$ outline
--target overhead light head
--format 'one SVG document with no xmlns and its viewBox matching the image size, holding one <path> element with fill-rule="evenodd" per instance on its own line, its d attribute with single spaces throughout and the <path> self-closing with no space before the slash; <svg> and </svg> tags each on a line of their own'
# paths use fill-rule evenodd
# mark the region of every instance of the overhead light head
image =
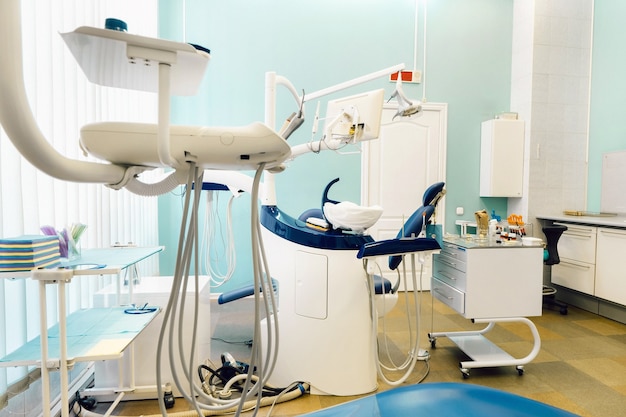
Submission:
<svg viewBox="0 0 626 417">
<path fill-rule="evenodd" d="M 398 110 L 394 116 L 393 116 L 392 120 L 398 116 L 403 117 L 407 117 L 417 113 L 422 110 L 421 103 L 415 103 L 407 98 L 404 93 L 402 89 L 402 81 L 401 72 L 399 72 L 396 82 L 396 88 L 389 99 L 396 98 L 398 105 Z"/>
</svg>

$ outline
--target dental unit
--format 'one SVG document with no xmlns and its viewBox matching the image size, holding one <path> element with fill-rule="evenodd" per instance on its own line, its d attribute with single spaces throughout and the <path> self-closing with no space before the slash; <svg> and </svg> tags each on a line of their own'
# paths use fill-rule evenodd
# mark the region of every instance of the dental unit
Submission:
<svg viewBox="0 0 626 417">
<path fill-rule="evenodd" d="M 440 250 L 439 242 L 425 231 L 445 193 L 443 181 L 423 190 L 422 204 L 403 225 L 394 239 L 375 241 L 366 231 L 379 219 L 382 209 L 330 199 L 331 188 L 339 179 L 332 180 L 323 191 L 320 205 L 293 218 L 278 207 L 274 176 L 287 169 L 287 163 L 301 155 L 326 150 L 340 152 L 346 147 L 379 137 L 383 89 L 330 101 L 321 135 L 317 138 L 320 116 L 318 101 L 311 141 L 291 147 L 286 140 L 304 124 L 306 103 L 345 89 L 401 71 L 405 65 L 394 66 L 312 93 L 301 93 L 284 77 L 270 71 L 265 78 L 265 121 L 236 127 L 170 126 L 170 95 L 195 95 L 211 56 L 208 50 L 199 46 L 133 35 L 117 30 L 82 27 L 61 36 L 91 83 L 158 93 L 158 124 L 98 122 L 80 128 L 80 146 L 85 154 L 99 158 L 102 162 L 70 159 L 56 151 L 40 130 L 28 102 L 23 76 L 20 1 L 4 0 L 0 17 L 0 123 L 19 152 L 36 168 L 55 178 L 72 182 L 95 183 L 145 196 L 161 195 L 183 185 L 185 194 L 171 295 L 163 311 L 164 318 L 157 345 L 157 390 L 161 415 L 167 415 L 163 386 L 172 382 L 198 415 L 236 414 L 268 404 L 298 397 L 306 392 L 334 395 L 359 395 L 376 391 L 379 379 L 392 386 L 405 383 L 419 360 L 429 359 L 419 348 L 419 281 L 423 254 Z M 254 332 L 250 364 L 242 364 L 228 354 L 222 354 L 222 387 L 217 391 L 211 370 L 192 362 L 195 346 L 184 346 L 174 327 L 181 322 L 189 279 L 198 280 L 200 246 L 198 229 L 201 194 L 207 182 L 236 193 L 247 192 L 251 197 L 251 254 L 253 269 L 252 285 L 223 302 L 249 295 L 254 297 Z M 386 416 L 442 413 L 446 415 L 503 415 L 571 417 L 569 413 L 515 395 L 470 384 L 439 384 L 404 386 L 311 414 L 329 417 L 343 415 Z M 414 312 L 407 311 L 411 346 L 402 364 L 385 363 L 387 335 L 379 330 L 379 322 L 394 305 L 400 285 L 412 286 Z M 43 416 L 50 417 L 50 371 L 60 370 L 61 403 L 70 405 L 67 389 L 70 364 L 63 355 L 64 329 L 60 326 L 61 357 L 56 366 L 49 364 L 43 341 L 41 367 Z M 276 130 L 276 88 L 285 87 L 295 99 L 296 109 Z M 405 97 L 400 74 L 392 96 L 399 104 L 393 119 L 419 114 L 422 105 Z M 168 347 L 174 381 L 162 381 L 160 365 L 164 347 Z M 143 181 L 140 174 L 160 167 L 170 171 L 156 184 Z M 35 270 L 32 278 L 47 282 L 60 275 L 52 270 Z M 385 257 L 394 283 L 378 262 Z M 61 416 L 69 417 L 68 407 L 62 407 Z M 196 304 L 193 334 L 198 325 Z M 231 391 L 238 391 L 238 398 L 230 398 Z M 241 171 L 254 171 L 253 178 Z M 387 373 L 401 374 L 396 380 Z M 337 346 L 349 354 L 339 354 Z"/>
<path fill-rule="evenodd" d="M 236 406 L 240 413 L 244 403 L 262 390 L 282 354 L 285 361 L 290 350 L 289 345 L 278 354 L 278 321 L 270 313 L 279 310 L 272 295 L 269 269 L 282 263 L 273 258 L 272 252 L 280 254 L 280 246 L 291 247 L 293 261 L 304 256 L 303 264 L 327 256 L 328 252 L 298 254 L 293 243 L 259 227 L 261 221 L 281 227 L 288 217 L 277 209 L 271 171 L 283 171 L 285 161 L 305 153 L 327 149 L 336 150 L 347 144 L 377 138 L 377 132 L 369 129 L 379 126 L 382 89 L 364 98 L 380 104 L 370 108 L 351 96 L 348 108 L 336 103 L 341 109 L 326 126 L 322 139 L 312 144 L 290 147 L 285 140 L 303 123 L 305 102 L 402 70 L 403 64 L 388 68 L 311 94 L 299 96 L 289 81 L 272 73 L 266 75 L 266 123 L 257 122 L 240 127 L 169 126 L 170 95 L 194 95 L 210 59 L 209 51 L 191 45 L 139 36 L 116 30 L 82 27 L 61 36 L 89 80 L 100 85 L 158 93 L 158 124 L 98 122 L 82 127 L 80 143 L 82 150 L 105 162 L 94 162 L 70 159 L 58 153 L 40 131 L 30 108 L 24 87 L 21 48 L 20 1 L 12 0 L 3 5 L 0 36 L 4 63 L 0 68 L 0 122 L 17 149 L 34 166 L 51 176 L 65 181 L 99 183 L 115 189 L 125 188 L 140 195 L 160 195 L 186 183 L 187 189 L 172 295 L 164 311 L 165 318 L 158 346 L 173 342 L 172 324 L 178 319 L 182 301 L 176 297 L 186 288 L 192 263 L 198 264 L 197 230 L 200 187 L 192 187 L 206 180 L 234 186 L 237 182 L 252 195 L 251 232 L 255 288 L 266 289 L 262 300 L 256 290 L 255 340 L 263 340 L 262 347 L 254 343 L 251 366 L 259 371 L 256 376 L 246 375 L 241 402 L 217 401 L 193 381 L 193 365 L 182 359 L 186 375 L 174 376 L 176 386 L 200 414 L 204 410 L 220 411 Z M 356 257 L 356 252 L 368 238 L 363 235 L 347 236 L 348 240 L 355 237 L 359 244 L 350 243 L 350 251 L 332 251 L 329 261 L 345 274 L 353 275 L 351 288 L 336 288 L 337 294 L 350 295 L 343 303 L 355 316 L 360 335 L 354 343 L 355 349 L 365 351 L 358 359 L 366 375 L 363 386 L 355 388 L 355 392 L 364 393 L 375 389 L 370 307 L 361 263 Z M 298 108 L 278 133 L 274 130 L 276 89 L 281 84 L 295 96 Z M 141 182 L 141 172 L 161 167 L 173 169 L 162 180 L 154 184 Z M 157 368 L 157 388 L 160 406 L 165 414 L 160 373 Z M 250 181 L 231 171 L 254 170 L 257 175 Z M 45 365 L 42 369 L 42 384 L 49 385 L 49 370 Z M 269 240 L 270 255 L 264 253 L 262 235 Z M 280 306 L 282 316 L 288 316 L 288 300 Z M 264 322 L 260 319 L 262 306 L 271 319 Z M 342 394 L 341 390 L 329 387 L 319 391 Z M 260 189 L 262 172 L 266 175 L 262 196 Z M 61 372 L 62 385 L 67 385 L 67 373 Z M 68 403 L 67 392 L 61 392 L 61 401 Z M 309 305 L 313 315 L 318 314 L 317 305 Z M 263 211 L 258 213 L 257 201 L 262 201 Z M 47 271 L 36 271 L 44 280 Z M 44 389 L 44 403 L 50 402 Z M 397 89 L 397 96 L 404 99 L 404 95 Z M 311 285 L 318 285 L 320 281 L 314 279 Z M 171 356 L 170 362 L 180 360 Z M 278 267 L 277 276 L 283 275 Z M 349 271 L 342 269 L 349 264 Z"/>
</svg>

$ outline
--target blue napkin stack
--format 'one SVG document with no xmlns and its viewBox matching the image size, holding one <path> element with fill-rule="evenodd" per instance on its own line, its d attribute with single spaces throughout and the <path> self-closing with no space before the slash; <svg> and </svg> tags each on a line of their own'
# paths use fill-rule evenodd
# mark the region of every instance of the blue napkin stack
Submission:
<svg viewBox="0 0 626 417">
<path fill-rule="evenodd" d="M 26 271 L 39 268 L 48 268 L 60 266 L 60 261 L 59 240 L 57 236 L 31 235 L 25 235 L 17 237 L 0 239 L 0 272 L 17 271 Z"/>
</svg>

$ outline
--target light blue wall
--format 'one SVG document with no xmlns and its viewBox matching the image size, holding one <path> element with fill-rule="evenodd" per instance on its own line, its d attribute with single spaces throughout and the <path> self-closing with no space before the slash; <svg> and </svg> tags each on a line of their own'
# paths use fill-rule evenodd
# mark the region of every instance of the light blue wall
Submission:
<svg viewBox="0 0 626 417">
<path fill-rule="evenodd" d="M 626 57 L 622 51 L 626 42 L 626 32 L 623 28 L 626 14 L 626 2 L 619 0 L 595 0 L 594 23 L 592 58 L 592 80 L 590 118 L 588 184 L 587 202 L 589 211 L 599 211 L 601 198 L 601 183 L 602 153 L 620 150 L 626 150 L 626 126 L 624 122 L 626 111 L 625 101 L 626 89 Z M 615 190 L 624 193 L 626 190 Z"/>
<path fill-rule="evenodd" d="M 413 64 L 414 0 L 266 0 L 262 1 L 226 0 L 219 1 L 187 0 L 186 36 L 183 36 L 182 1 L 160 0 L 160 37 L 200 44 L 211 49 L 212 57 L 200 94 L 190 98 L 175 98 L 173 106 L 173 123 L 220 125 L 240 125 L 264 119 L 264 79 L 266 71 L 274 71 L 289 78 L 296 87 L 310 92 L 400 63 Z M 449 106 L 447 160 L 446 230 L 455 231 L 454 221 L 460 218 L 471 219 L 474 211 L 484 208 L 506 214 L 506 198 L 479 199 L 478 194 L 480 123 L 501 112 L 509 110 L 513 0 L 438 0 L 428 2 L 426 98 L 429 102 L 446 102 Z M 360 159 L 359 155 L 341 156 L 327 152 L 319 155 L 306 155 L 291 163 L 286 171 L 277 176 L 278 206 L 294 216 L 311 207 L 319 207 L 323 187 L 333 178 L 340 177 L 341 181 L 333 188 L 332 199 L 360 202 Z M 180 196 L 170 195 L 159 199 L 161 243 L 168 248 L 161 260 L 161 274 L 172 274 L 181 204 Z M 235 203 L 238 261 L 237 270 L 232 282 L 221 291 L 251 282 L 249 239 L 249 196 L 244 196 Z M 293 101 L 283 90 L 278 97 L 278 125 L 293 109 Z M 310 140 L 311 122 L 310 118 L 289 140 L 293 145 Z M 359 87 L 358 91 L 384 87 L 389 97 L 394 85 L 382 79 Z M 405 85 L 404 91 L 417 100 L 423 96 L 422 85 Z M 417 66 L 422 71 L 422 36 L 424 11 L 420 9 L 420 35 Z M 457 206 L 465 207 L 466 215 L 458 218 L 454 211 Z M 314 104 L 307 109 L 310 117 L 314 111 Z M 357 90 L 353 89 L 340 94 L 347 95 Z"/>
</svg>

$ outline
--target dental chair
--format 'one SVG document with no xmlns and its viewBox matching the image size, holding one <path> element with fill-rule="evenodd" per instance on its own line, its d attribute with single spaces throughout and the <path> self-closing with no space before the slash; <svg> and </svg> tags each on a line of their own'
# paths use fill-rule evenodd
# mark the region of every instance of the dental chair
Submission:
<svg viewBox="0 0 626 417">
<path fill-rule="evenodd" d="M 377 389 L 376 364 L 378 359 L 375 352 L 369 290 L 359 256 L 390 256 L 391 265 L 401 265 L 403 251 L 428 250 L 439 250 L 437 240 L 431 238 L 409 239 L 403 237 L 419 236 L 424 220 L 428 221 L 434 210 L 434 206 L 443 194 L 443 183 L 432 186 L 423 194 L 424 207 L 420 207 L 408 221 L 395 240 L 396 246 L 377 242 L 369 235 L 332 226 L 333 216 L 327 217 L 329 204 L 340 204 L 328 198 L 330 187 L 338 181 L 334 179 L 326 188 L 321 201 L 322 207 L 308 210 L 295 219 L 275 206 L 264 206 L 261 211 L 262 234 L 271 273 L 278 283 L 279 305 L 275 313 L 261 321 L 261 348 L 265 349 L 268 336 L 264 330 L 278 320 L 281 335 L 276 365 L 268 383 L 277 386 L 286 386 L 295 381 L 308 381 L 312 394 L 342 396 L 367 394 Z M 230 301 L 254 293 L 254 286 L 248 286 L 240 291 L 223 295 L 223 301 Z M 394 291 L 394 285 L 379 276 L 380 283 L 375 291 L 384 297 Z M 376 209 L 364 208 L 365 215 L 375 217 Z M 367 224 L 359 221 L 357 227 Z"/>
<path fill-rule="evenodd" d="M 440 249 L 439 243 L 431 237 L 416 239 L 426 228 L 439 200 L 445 195 L 444 182 L 438 182 L 427 188 L 423 195 L 422 204 L 407 220 L 394 239 L 365 243 L 357 255 L 358 259 L 366 259 L 381 256 L 388 256 L 388 264 L 389 270 L 398 272 L 398 279 L 393 285 L 389 280 L 377 274 L 373 274 L 375 294 L 378 296 L 377 301 L 379 316 L 386 314 L 393 306 L 397 297 L 397 291 L 400 284 L 400 272 L 398 268 L 406 254 Z M 385 296 L 384 306 L 380 296 Z M 393 300 L 393 305 L 387 302 Z"/>
<path fill-rule="evenodd" d="M 372 333 L 375 344 L 375 359 L 379 379 L 392 386 L 396 386 L 405 382 L 413 372 L 419 358 L 426 358 L 427 353 L 420 353 L 419 345 L 420 309 L 418 275 L 421 282 L 425 259 L 424 252 L 440 251 L 441 247 L 435 238 L 426 236 L 426 226 L 434 212 L 436 204 L 445 193 L 444 183 L 440 182 L 430 186 L 424 193 L 421 206 L 410 216 L 394 239 L 371 242 L 363 245 L 357 254 L 357 258 L 363 259 L 365 272 L 367 273 L 372 315 Z M 406 288 L 413 287 L 412 297 L 407 293 L 407 308 L 410 304 L 415 308 L 413 317 L 407 312 L 407 327 L 409 338 L 408 354 L 401 365 L 385 364 L 381 357 L 390 357 L 387 340 L 387 336 L 385 330 L 380 334 L 377 319 L 385 316 L 396 304 L 399 285 L 404 280 Z M 397 279 L 394 285 L 384 278 L 374 273 L 375 269 L 370 267 L 370 261 L 377 265 L 376 259 L 381 256 L 387 256 L 389 269 L 397 272 Z M 401 376 L 392 380 L 386 374 L 398 375 L 399 371 Z M 380 343 L 381 336 L 385 341 Z M 410 262 L 406 262 L 407 257 Z"/>
</svg>

